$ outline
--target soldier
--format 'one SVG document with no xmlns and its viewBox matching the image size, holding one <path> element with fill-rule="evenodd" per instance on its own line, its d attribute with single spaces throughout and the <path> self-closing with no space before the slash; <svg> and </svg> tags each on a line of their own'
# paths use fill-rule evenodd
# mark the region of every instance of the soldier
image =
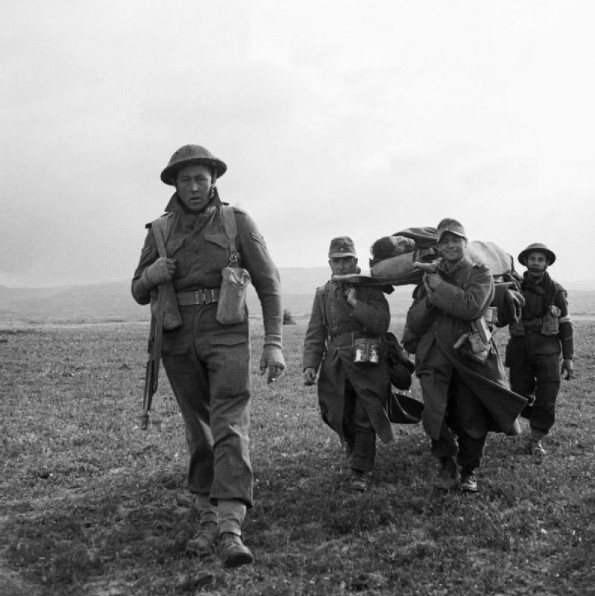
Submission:
<svg viewBox="0 0 595 596">
<path fill-rule="evenodd" d="M 241 528 L 247 509 L 253 506 L 253 477 L 249 454 L 249 330 L 247 312 L 244 305 L 239 322 L 222 325 L 217 314 L 223 268 L 229 265 L 233 241 L 236 245 L 239 262 L 249 273 L 262 305 L 265 335 L 260 367 L 261 373 L 268 371 L 267 382 L 275 381 L 285 367 L 281 347 L 282 312 L 278 271 L 272 261 L 263 238 L 252 219 L 243 211 L 233 207 L 233 215 L 226 216 L 215 183 L 227 170 L 226 164 L 199 145 L 186 145 L 176 151 L 161 174 L 161 180 L 176 189 L 166 208 L 165 256 L 159 256 L 154 225 L 150 227 L 132 283 L 132 295 L 139 304 L 146 304 L 155 300 L 157 289 L 172 283 L 182 324 L 174 329 L 164 329 L 161 351 L 165 370 L 183 416 L 190 459 L 187 481 L 200 517 L 198 531 L 185 547 L 188 553 L 200 556 L 211 554 L 216 546 L 224 566 L 233 567 L 253 562 L 253 555 L 243 542 Z M 225 217 L 235 220 L 236 236 L 230 238 Z"/>
<path fill-rule="evenodd" d="M 547 269 L 556 259 L 554 252 L 541 243 L 532 243 L 518 255 L 519 262 L 527 268 L 520 287 L 526 304 L 522 307 L 522 318 L 516 323 L 509 325 L 510 339 L 507 349 L 507 364 L 510 368 L 510 380 L 512 389 L 530 400 L 530 405 L 525 408 L 522 415 L 529 419 L 530 435 L 527 447 L 529 453 L 539 458 L 547 454 L 541 442 L 555 423 L 555 407 L 562 373 L 566 373 L 567 380 L 573 376 L 573 356 L 574 352 L 573 327 L 569 317 L 566 291 L 548 275 Z M 562 362 L 560 367 L 560 352 L 562 356 Z"/>
<path fill-rule="evenodd" d="M 416 372 L 419 378 L 424 400 L 423 425 L 431 440 L 431 452 L 439 461 L 438 473 L 433 486 L 438 490 L 445 491 L 458 488 L 464 492 L 474 493 L 479 490 L 475 471 L 480 465 L 488 432 L 492 430 L 512 434 L 518 432 L 517 417 L 526 403 L 526 399 L 509 391 L 503 366 L 499 354 L 483 318 L 494 296 L 494 283 L 491 273 L 485 265 L 473 262 L 467 254 L 467 236 L 461 223 L 453 219 L 443 219 L 437 226 L 437 246 L 440 257 L 435 268 L 424 274 L 423 283 L 414 290 L 414 301 L 407 314 L 403 343 L 407 351 L 416 353 Z"/>
<path fill-rule="evenodd" d="M 388 360 L 376 352 L 377 358 L 371 357 L 372 362 L 364 362 L 363 351 L 380 344 L 380 336 L 388 331 L 390 316 L 388 303 L 382 291 L 376 287 L 351 287 L 332 279 L 316 291 L 303 349 L 303 377 L 305 385 L 314 385 L 319 370 L 317 389 L 322 418 L 339 436 L 346 449 L 352 472 L 352 487 L 358 491 L 366 491 L 371 484 L 376 452 L 376 433 L 384 443 L 395 440 L 385 409 L 391 383 Z M 330 242 L 329 263 L 333 276 L 358 272 L 355 248 L 350 237 L 336 237 Z M 362 353 L 356 350 L 361 345 Z"/>
</svg>

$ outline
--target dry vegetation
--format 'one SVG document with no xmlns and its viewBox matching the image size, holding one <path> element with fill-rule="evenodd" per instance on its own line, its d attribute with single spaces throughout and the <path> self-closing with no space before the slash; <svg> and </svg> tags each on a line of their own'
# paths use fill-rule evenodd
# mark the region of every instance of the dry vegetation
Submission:
<svg viewBox="0 0 595 596">
<path fill-rule="evenodd" d="M 180 594 L 362 594 L 389 595 L 506 594 L 595 595 L 595 442 L 592 431 L 595 420 L 595 323 L 585 319 L 577 322 L 577 379 L 562 385 L 557 426 L 546 444 L 550 454 L 540 467 L 523 454 L 523 439 L 491 435 L 480 476 L 480 494 L 433 496 L 430 487 L 434 464 L 428 453 L 428 443 L 420 426 L 399 426 L 397 445 L 379 448 L 376 482 L 368 495 L 353 494 L 345 482 L 346 467 L 336 437 L 320 422 L 314 390 L 301 386 L 301 346 L 305 329 L 303 323 L 285 328 L 288 371 L 276 387 L 265 386 L 255 367 L 252 440 L 256 503 L 245 526 L 246 540 L 257 558 L 253 566 L 224 571 L 217 560 L 203 561 L 185 558 L 184 547 L 196 520 L 185 499 L 186 459 L 182 423 L 164 375 L 147 432 L 139 430 L 147 325 L 134 323 L 11 327 L 0 332 L 2 403 L 1 555 L 0 594 L 121 595 Z M 256 355 L 262 338 L 256 323 L 253 347 Z"/>
</svg>

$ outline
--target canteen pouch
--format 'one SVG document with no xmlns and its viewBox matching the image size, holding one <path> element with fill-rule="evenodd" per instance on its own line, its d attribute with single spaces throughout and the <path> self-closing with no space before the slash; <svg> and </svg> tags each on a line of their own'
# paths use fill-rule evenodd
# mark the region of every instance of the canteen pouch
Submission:
<svg viewBox="0 0 595 596">
<path fill-rule="evenodd" d="M 246 302 L 248 287 L 251 281 L 249 272 L 244 268 L 228 266 L 222 269 L 222 280 L 217 308 L 216 318 L 218 322 L 224 325 L 231 325 L 243 322 L 246 320 L 247 311 Z"/>
<path fill-rule="evenodd" d="M 542 321 L 541 332 L 543 335 L 552 336 L 559 334 L 559 318 L 561 314 L 561 309 L 555 305 L 551 304 L 547 309 L 543 317 Z"/>
</svg>

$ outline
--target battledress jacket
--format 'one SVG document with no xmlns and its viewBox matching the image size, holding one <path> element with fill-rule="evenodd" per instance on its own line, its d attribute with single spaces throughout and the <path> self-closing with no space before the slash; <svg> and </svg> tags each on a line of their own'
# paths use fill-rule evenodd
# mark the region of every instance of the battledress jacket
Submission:
<svg viewBox="0 0 595 596">
<path fill-rule="evenodd" d="M 353 363 L 353 340 L 362 337 L 377 337 L 389 330 L 390 312 L 387 300 L 379 287 L 357 287 L 357 304 L 353 308 L 346 300 L 344 288 L 334 281 L 329 281 L 326 285 L 317 289 L 304 342 L 303 359 L 303 368 L 320 369 L 317 385 L 320 410 L 323 420 L 345 441 L 343 421 L 345 381 L 349 381 L 357 396 L 363 403 L 376 434 L 384 442 L 394 441 L 392 429 L 384 408 L 390 391 L 390 372 L 388 362 L 384 356 L 377 366 Z"/>
<path fill-rule="evenodd" d="M 469 331 L 470 322 L 484 315 L 494 296 L 494 283 L 491 273 L 484 265 L 473 262 L 465 256 L 448 270 L 443 262 L 438 268 L 443 282 L 433 291 L 429 304 L 424 286 L 418 286 L 413 303 L 408 312 L 406 321 L 407 335 L 419 339 L 415 349 L 416 363 L 416 373 L 420 379 L 425 375 L 429 381 L 434 371 L 426 364 L 431 357 L 433 367 L 442 368 L 445 373 L 454 368 L 464 383 L 484 406 L 489 414 L 488 430 L 511 433 L 516 419 L 526 403 L 524 398 L 510 391 L 501 359 L 493 339 L 488 357 L 483 365 L 453 347 L 462 335 Z M 424 405 L 423 420 L 424 428 L 431 438 L 438 440 L 446 411 L 449 392 L 440 385 L 432 386 L 431 382 L 422 382 Z M 469 428 L 471 436 L 480 436 L 485 433 L 483 428 Z"/>
<path fill-rule="evenodd" d="M 204 211 L 198 214 L 188 212 L 175 192 L 166 208 L 166 215 L 170 213 L 165 244 L 167 256 L 177 261 L 173 282 L 176 292 L 189 292 L 201 289 L 218 289 L 221 285 L 222 279 L 221 270 L 229 264 L 229 239 L 226 234 L 221 211 L 222 204 L 217 193 Z M 268 252 L 264 239 L 247 213 L 233 207 L 237 227 L 236 246 L 241 258 L 240 265 L 248 270 L 262 306 L 265 334 L 275 336 L 280 340 L 282 328 L 282 311 L 279 274 Z M 137 268 L 132 279 L 132 295 L 139 304 L 148 304 L 151 297 L 150 291 L 145 288 L 140 278 L 144 270 L 159 257 L 153 231 L 149 229 Z"/>
</svg>

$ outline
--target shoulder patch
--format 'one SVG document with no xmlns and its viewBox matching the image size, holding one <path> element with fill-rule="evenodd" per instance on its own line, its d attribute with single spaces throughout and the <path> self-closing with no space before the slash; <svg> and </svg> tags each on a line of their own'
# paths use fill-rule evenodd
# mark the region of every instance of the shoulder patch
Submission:
<svg viewBox="0 0 595 596">
<path fill-rule="evenodd" d="M 260 234 L 256 232 L 252 231 L 251 233 L 250 231 L 250 237 L 256 242 L 261 245 L 266 247 L 266 244 L 263 236 Z"/>
</svg>

